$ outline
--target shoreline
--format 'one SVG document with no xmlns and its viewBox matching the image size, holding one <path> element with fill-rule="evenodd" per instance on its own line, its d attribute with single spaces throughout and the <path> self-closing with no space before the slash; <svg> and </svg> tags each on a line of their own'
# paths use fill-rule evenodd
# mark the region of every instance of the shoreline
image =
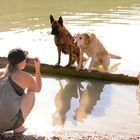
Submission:
<svg viewBox="0 0 140 140">
<path fill-rule="evenodd" d="M 0 135 L 0 140 L 23 140 L 21 139 L 28 140 L 140 140 L 140 134 L 112 134 L 101 132 L 95 132 L 97 131 L 89 132 L 73 131 L 57 131 L 59 132 L 53 131 L 55 132 L 46 132 L 46 136 L 40 136 L 35 134 L 31 134 L 28 132 L 22 135 L 18 135 L 14 136 L 13 135 L 11 132 L 7 132 Z"/>
</svg>

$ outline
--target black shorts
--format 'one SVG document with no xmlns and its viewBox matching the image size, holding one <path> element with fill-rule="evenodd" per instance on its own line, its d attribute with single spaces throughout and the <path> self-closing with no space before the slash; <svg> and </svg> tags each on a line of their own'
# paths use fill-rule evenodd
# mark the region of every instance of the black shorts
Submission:
<svg viewBox="0 0 140 140">
<path fill-rule="evenodd" d="M 19 127 L 24 123 L 24 120 L 21 109 L 20 109 L 17 115 L 18 115 L 18 118 L 13 127 L 8 130 L 8 131 L 11 130 L 17 129 Z"/>
</svg>

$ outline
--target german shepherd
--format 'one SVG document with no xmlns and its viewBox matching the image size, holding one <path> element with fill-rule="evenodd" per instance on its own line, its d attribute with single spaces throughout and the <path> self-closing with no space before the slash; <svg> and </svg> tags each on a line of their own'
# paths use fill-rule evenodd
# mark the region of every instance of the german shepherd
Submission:
<svg viewBox="0 0 140 140">
<path fill-rule="evenodd" d="M 54 65 L 56 66 L 60 66 L 61 56 L 61 52 L 65 54 L 68 54 L 69 56 L 69 60 L 67 65 L 66 66 L 66 67 L 71 65 L 75 63 L 73 62 L 77 62 L 78 65 L 79 63 L 80 51 L 79 47 L 76 46 L 74 42 L 74 38 L 70 33 L 65 27 L 63 24 L 63 20 L 61 16 L 60 16 L 58 20 L 55 20 L 53 16 L 51 14 L 50 17 L 51 28 L 52 28 L 51 34 L 54 35 L 54 41 L 57 47 L 58 53 L 58 62 Z"/>
</svg>

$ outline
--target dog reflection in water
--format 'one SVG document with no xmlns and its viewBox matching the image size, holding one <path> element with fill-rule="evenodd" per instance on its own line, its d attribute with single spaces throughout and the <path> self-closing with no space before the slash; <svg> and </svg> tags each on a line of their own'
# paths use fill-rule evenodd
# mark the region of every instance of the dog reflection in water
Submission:
<svg viewBox="0 0 140 140">
<path fill-rule="evenodd" d="M 101 99 L 100 98 L 100 92 L 101 94 L 103 87 L 104 89 L 104 82 L 99 81 L 88 82 L 90 81 L 84 82 L 80 80 L 70 79 L 71 80 L 66 80 L 66 85 L 64 85 L 63 80 L 59 80 L 59 83 L 60 89 L 56 95 L 55 98 L 55 102 L 56 110 L 54 114 L 53 115 L 53 125 L 58 125 L 63 126 L 65 122 L 67 116 L 66 115 L 69 110 L 70 112 L 71 106 L 71 101 L 73 96 L 76 100 L 77 99 L 79 106 L 77 105 L 75 110 L 72 110 L 72 116 L 68 116 L 72 118 L 73 118 L 74 121 L 82 121 L 88 116 L 86 115 L 90 115 L 93 109 L 93 108 L 96 104 L 97 100 Z M 76 101 L 75 104 L 76 106 Z"/>
<path fill-rule="evenodd" d="M 86 88 L 81 90 L 80 93 L 79 107 L 76 109 L 74 118 L 75 120 L 83 122 L 87 117 L 88 115 L 92 115 L 91 114 L 94 109 L 95 104 L 96 105 L 98 100 L 100 99 L 100 95 L 104 87 L 104 83 L 100 81 L 99 82 L 97 81 L 89 82 L 88 80 Z"/>
<path fill-rule="evenodd" d="M 69 110 L 71 105 L 71 99 L 72 97 L 77 98 L 78 98 L 77 88 L 79 84 L 79 80 L 75 80 L 69 79 L 71 80 L 62 81 L 64 80 L 59 80 L 59 83 L 60 89 L 56 95 L 55 97 L 55 101 L 56 111 L 53 115 L 53 125 L 58 125 L 63 126 L 66 118 L 66 114 Z M 64 81 L 66 84 L 65 86 L 63 83 Z"/>
</svg>

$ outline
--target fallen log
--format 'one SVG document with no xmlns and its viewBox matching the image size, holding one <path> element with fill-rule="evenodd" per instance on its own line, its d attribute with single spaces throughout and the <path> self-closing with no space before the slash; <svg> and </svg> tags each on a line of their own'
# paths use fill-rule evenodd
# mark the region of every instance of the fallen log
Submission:
<svg viewBox="0 0 140 140">
<path fill-rule="evenodd" d="M 117 82 L 121 83 L 138 84 L 138 80 L 137 77 L 121 74 L 117 74 L 104 72 L 100 72 L 96 70 L 94 70 L 90 72 L 89 72 L 85 69 L 79 70 L 81 71 L 77 71 L 76 72 L 75 67 L 61 67 L 63 66 L 57 67 L 53 65 L 45 64 L 41 63 L 41 72 L 42 74 L 51 75 L 57 75 L 70 76 L 84 78 L 92 78 L 105 80 Z M 25 70 L 26 71 L 31 72 L 35 72 L 35 69 L 33 65 L 33 60 L 35 59 L 31 58 L 28 58 L 27 64 Z M 8 62 L 6 57 L 0 57 L 0 67 L 2 67 L 6 66 L 7 62 Z"/>
</svg>

